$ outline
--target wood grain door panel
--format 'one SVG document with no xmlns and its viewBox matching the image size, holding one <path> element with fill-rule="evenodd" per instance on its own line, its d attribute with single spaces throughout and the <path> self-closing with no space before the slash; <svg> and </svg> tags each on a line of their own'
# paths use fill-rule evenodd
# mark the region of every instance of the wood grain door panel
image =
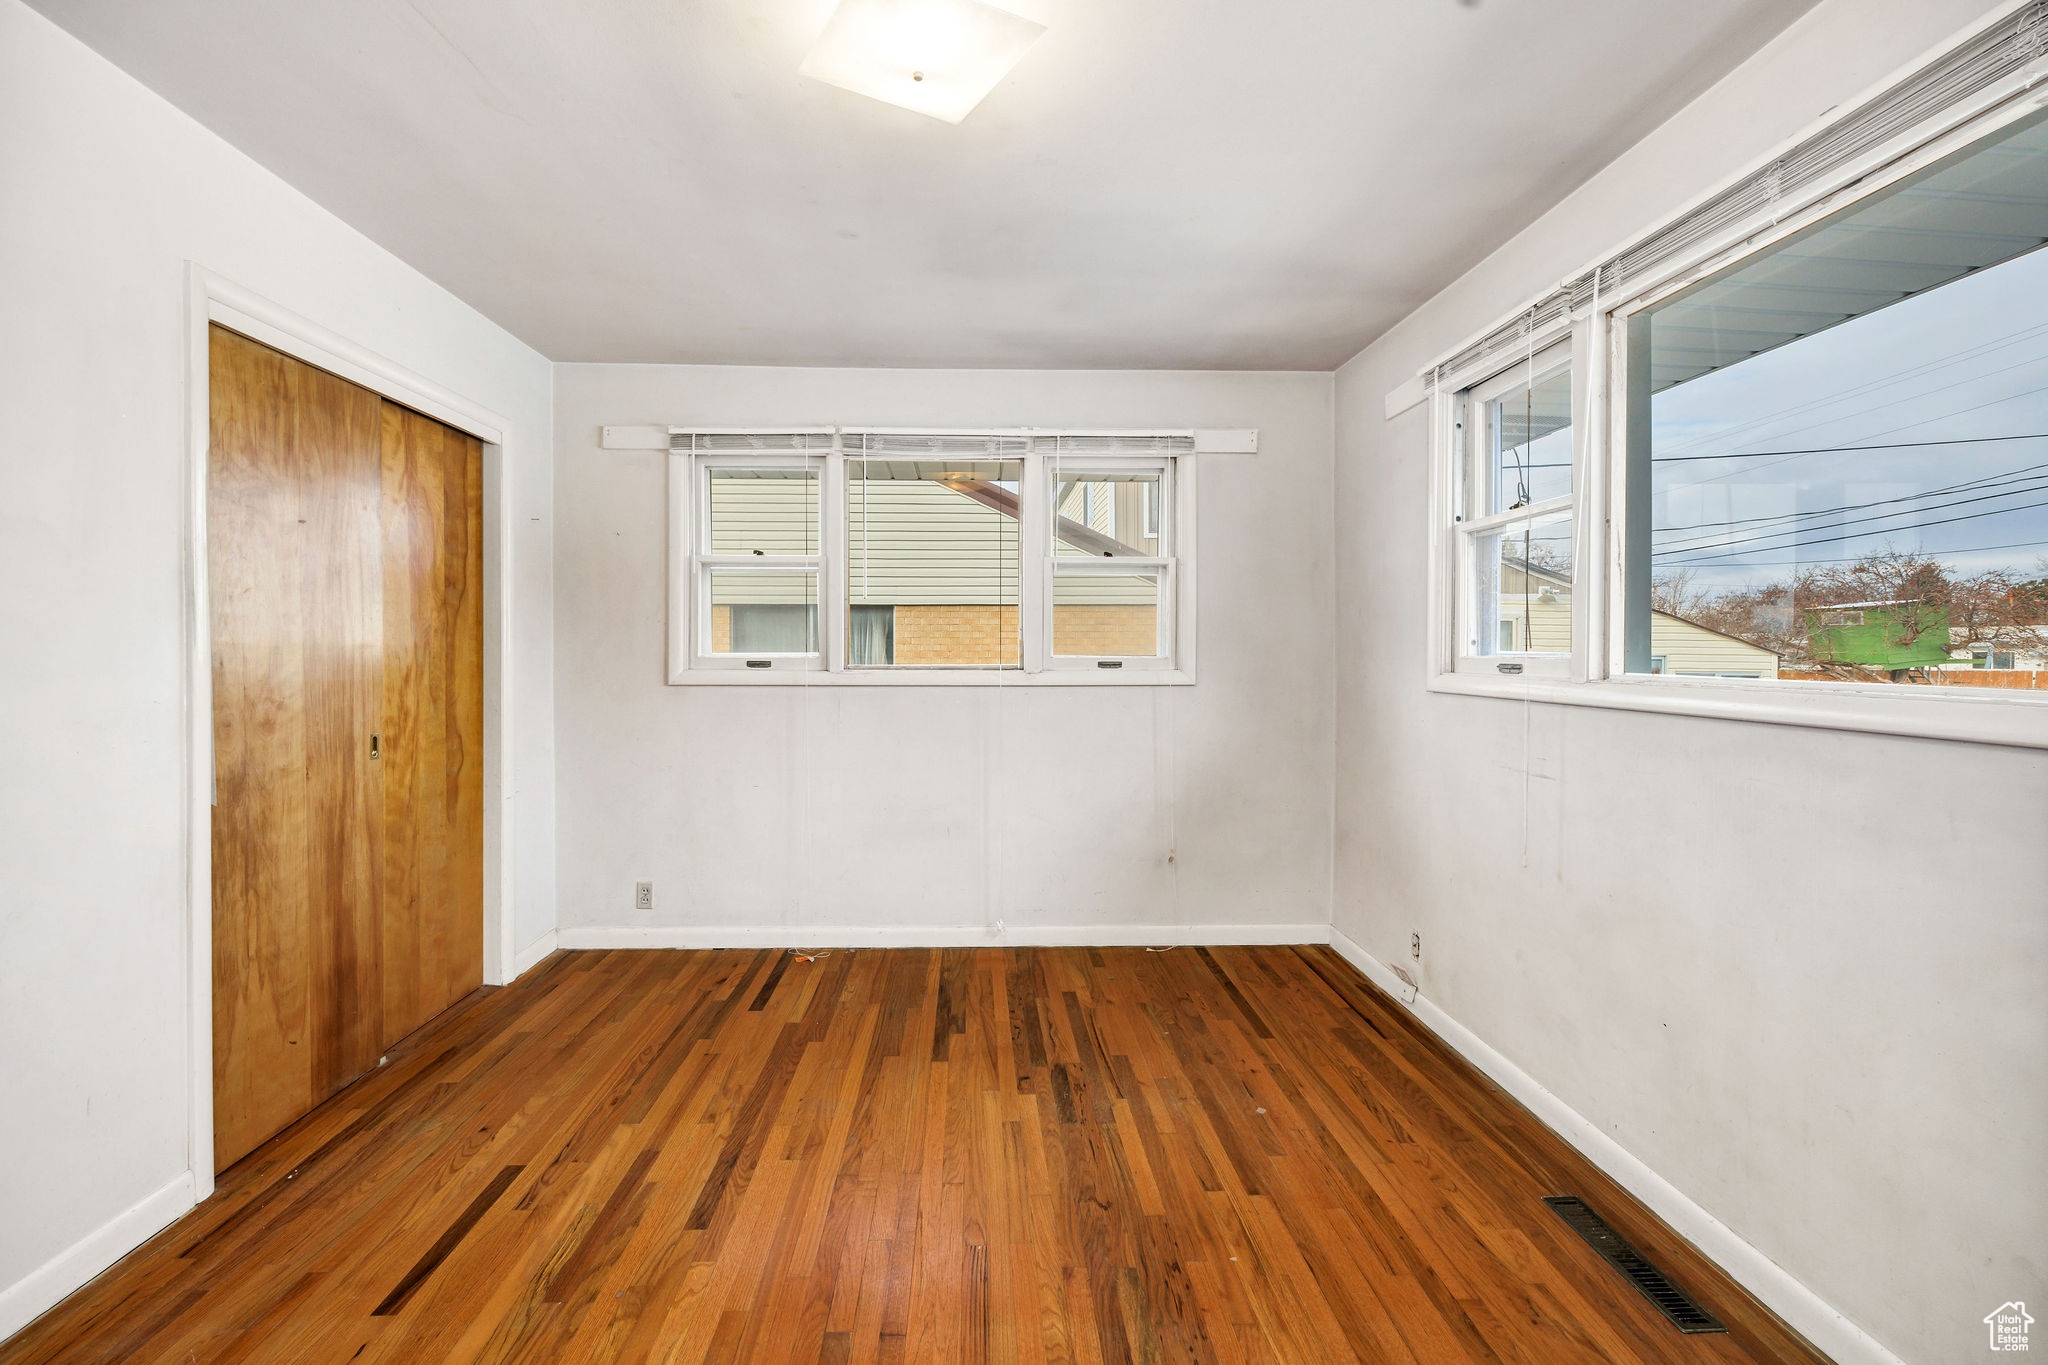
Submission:
<svg viewBox="0 0 2048 1365">
<path fill-rule="evenodd" d="M 382 691 L 387 740 L 382 761 L 386 840 L 383 851 L 385 1039 L 391 1043 L 481 984 L 482 804 L 482 618 L 481 443 L 412 411 L 386 402 L 382 422 L 382 468 L 384 665 Z"/>
<path fill-rule="evenodd" d="M 209 491 L 209 570 L 214 682 L 216 805 L 213 832 L 216 1161 L 224 1167 L 376 1061 L 378 989 L 375 782 L 364 747 L 379 699 L 377 396 L 229 332 L 214 328 L 210 344 L 212 427 Z"/>
<path fill-rule="evenodd" d="M 480 984 L 482 903 L 481 450 L 478 441 L 218 326 L 210 330 L 211 441 L 208 484 L 209 606 L 213 643 L 216 802 L 213 824 L 215 1166 L 223 1168 L 377 1063 L 383 1049 Z"/>
</svg>

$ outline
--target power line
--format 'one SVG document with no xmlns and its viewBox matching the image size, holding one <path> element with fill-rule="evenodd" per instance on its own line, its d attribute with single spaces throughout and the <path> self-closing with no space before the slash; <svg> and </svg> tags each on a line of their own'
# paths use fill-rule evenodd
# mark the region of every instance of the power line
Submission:
<svg viewBox="0 0 2048 1365">
<path fill-rule="evenodd" d="M 1768 546 L 1764 549 L 1787 548 L 1801 544 L 1796 538 L 1803 530 L 1843 527 L 1909 516 L 1917 516 L 1930 511 L 2044 491 L 2048 486 L 2035 479 L 2029 485 L 1928 506 L 1875 514 L 1869 517 L 1824 523 L 1821 527 L 1800 526 L 1748 533 L 1730 538 L 1706 537 L 1693 544 L 1666 547 L 1666 553 L 1684 553 L 1696 550 L 1733 548 L 1780 537 L 1794 537 L 1789 546 Z M 1884 534 L 1894 531 L 1913 529 L 1917 526 L 1942 523 L 1915 522 L 1899 527 L 1865 532 L 1860 534 Z M 2020 509 L 1999 509 L 1976 515 L 1996 515 L 1999 511 Z"/>
<path fill-rule="evenodd" d="M 2003 550 L 2042 547 L 2048 547 L 2048 540 L 1993 545 L 1961 547 L 1954 549 L 1920 552 L 1930 558 L 1938 559 L 1943 557 Z M 1859 562 L 1869 558 L 1868 554 L 1842 557 L 1804 560 L 1799 561 L 1799 567 L 1827 564 Z"/>
<path fill-rule="evenodd" d="M 1799 456 L 1814 454 L 1912 448 L 2025 440 L 2048 439 L 2048 432 L 1998 436 L 1884 443 L 1714 454 L 1653 456 L 1653 462 L 1682 462 Z"/>
<path fill-rule="evenodd" d="M 1681 563 L 1701 564 L 1728 558 L 1741 558 L 1776 550 L 1801 549 L 1808 545 L 1816 545 L 1886 535 L 1905 530 L 1920 530 L 1934 526 L 1997 516 L 2048 506 L 2048 500 L 2011 508 L 1999 509 L 1917 524 L 1912 526 L 1858 532 L 1777 546 L 1760 547 L 1706 556 L 1702 558 L 1677 561 Z"/>
<path fill-rule="evenodd" d="M 1856 504 L 1846 504 L 1805 511 L 1734 519 L 1718 522 L 1702 522 L 1679 526 L 1653 527 L 1652 532 L 1658 534 L 1699 531 L 1720 527 L 1739 526 L 1778 521 L 1794 521 L 1821 517 L 1841 512 L 1861 510 L 1973 490 L 2006 482 L 2031 482 L 2048 477 L 2031 471 L 2048 470 L 2047 462 L 1913 494 Z"/>
</svg>

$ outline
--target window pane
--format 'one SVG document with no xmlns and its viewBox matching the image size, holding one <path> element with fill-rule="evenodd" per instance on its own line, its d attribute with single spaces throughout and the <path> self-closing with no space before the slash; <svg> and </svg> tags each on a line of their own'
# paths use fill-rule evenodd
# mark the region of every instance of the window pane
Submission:
<svg viewBox="0 0 2048 1365">
<path fill-rule="evenodd" d="M 1160 472 L 1156 470 L 1122 473 L 1062 471 L 1055 468 L 1056 499 L 1059 510 L 1056 553 L 1062 556 L 1113 557 L 1120 555 L 1151 556 L 1160 555 Z"/>
<path fill-rule="evenodd" d="M 1631 521 L 1631 542 L 1651 549 L 1631 562 L 1627 654 L 1631 671 L 1648 671 L 1659 654 L 1668 672 L 1949 685 L 2015 685 L 1987 674 L 1978 659 L 2010 657 L 2027 687 L 2048 664 L 2048 325 L 2048 138 L 2040 120 L 2004 132 L 1631 320 L 1631 404 L 1647 404 L 1650 418 L 1630 446 L 1631 471 L 1649 482 L 1648 526 Z"/>
<path fill-rule="evenodd" d="M 713 466 L 709 471 L 710 554 L 818 554 L 819 482 L 815 469 L 740 469 Z"/>
<path fill-rule="evenodd" d="M 848 459 L 846 588 L 851 609 L 847 663 L 853 667 L 1022 666 L 1018 614 L 1020 559 L 1018 509 L 1021 463 L 1014 461 L 940 462 Z M 887 647 L 878 638 L 880 614 L 863 614 L 869 608 L 887 612 Z"/>
<path fill-rule="evenodd" d="M 816 652 L 816 608 L 817 574 L 809 572 L 759 572 L 716 569 L 709 574 L 709 652 L 715 654 L 800 654 Z"/>
<path fill-rule="evenodd" d="M 850 606 L 849 614 L 848 663 L 854 666 L 875 666 L 892 664 L 894 660 L 894 606 L 864 604 Z"/>
<path fill-rule="evenodd" d="M 1477 583 L 1475 597 L 1476 628 L 1469 649 L 1478 654 L 1517 653 L 1569 655 L 1573 647 L 1573 518 L 1567 517 L 1531 525 L 1527 523 L 1475 539 Z"/>
<path fill-rule="evenodd" d="M 1486 509 L 1490 514 L 1569 495 L 1572 489 L 1571 386 L 1569 368 L 1539 378 L 1533 386 L 1525 383 L 1487 403 L 1485 421 L 1485 488 L 1489 490 Z"/>
<path fill-rule="evenodd" d="M 1159 620 L 1160 578 L 1155 572 L 1133 574 L 1056 573 L 1053 580 L 1053 654 L 1065 656 L 1159 657 Z"/>
</svg>

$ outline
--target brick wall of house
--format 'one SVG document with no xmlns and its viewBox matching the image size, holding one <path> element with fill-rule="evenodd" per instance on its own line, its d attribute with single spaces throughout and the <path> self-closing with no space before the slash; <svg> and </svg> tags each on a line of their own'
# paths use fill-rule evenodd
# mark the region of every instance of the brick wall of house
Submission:
<svg viewBox="0 0 2048 1365">
<path fill-rule="evenodd" d="M 960 604 L 921 605 L 899 604 L 894 611 L 894 662 L 899 665 L 1017 665 L 1020 661 L 1016 605 Z"/>
<path fill-rule="evenodd" d="M 1148 604 L 1063 604 L 1055 607 L 1053 648 L 1059 654 L 1151 656 L 1157 652 L 1158 608 Z"/>
<path fill-rule="evenodd" d="M 899 665 L 1016 665 L 1020 662 L 1016 605 L 963 604 L 918 605 L 899 604 L 894 613 L 895 662 Z M 1064 604 L 1055 608 L 1055 646 L 1061 653 L 1147 656 L 1156 651 L 1157 609 L 1145 604 Z M 713 653 L 729 653 L 732 647 L 731 606 L 718 604 L 711 609 L 711 647 Z"/>
</svg>

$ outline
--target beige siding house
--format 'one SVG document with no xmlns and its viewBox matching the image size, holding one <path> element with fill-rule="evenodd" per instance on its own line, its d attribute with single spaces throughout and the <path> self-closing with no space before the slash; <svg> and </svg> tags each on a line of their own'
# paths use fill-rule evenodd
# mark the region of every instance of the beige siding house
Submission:
<svg viewBox="0 0 2048 1365">
<path fill-rule="evenodd" d="M 1572 649 L 1572 608 L 1570 581 L 1563 576 L 1509 562 L 1502 565 L 1499 592 L 1500 649 L 1505 652 L 1568 653 Z M 1780 657 L 1771 651 L 1662 611 L 1652 612 L 1651 652 L 1653 672 L 1684 676 L 1777 677 Z"/>
<path fill-rule="evenodd" d="M 1019 468 L 1013 463 L 980 462 L 939 467 L 919 462 L 874 461 L 848 464 L 846 580 L 849 662 L 857 666 L 1018 664 L 1021 552 L 1015 497 Z M 803 554 L 817 549 L 817 482 L 810 474 L 717 468 L 710 472 L 711 552 L 719 554 Z M 1053 591 L 1053 649 L 1060 654 L 1150 656 L 1159 650 L 1158 581 L 1150 575 L 1061 575 Z M 718 653 L 815 648 L 815 580 L 808 574 L 730 571 L 711 574 L 710 645 Z M 1092 556 L 1105 540 L 1143 556 L 1157 549 L 1154 492 L 1137 482 L 1075 481 L 1063 489 L 1060 555 Z"/>
</svg>

